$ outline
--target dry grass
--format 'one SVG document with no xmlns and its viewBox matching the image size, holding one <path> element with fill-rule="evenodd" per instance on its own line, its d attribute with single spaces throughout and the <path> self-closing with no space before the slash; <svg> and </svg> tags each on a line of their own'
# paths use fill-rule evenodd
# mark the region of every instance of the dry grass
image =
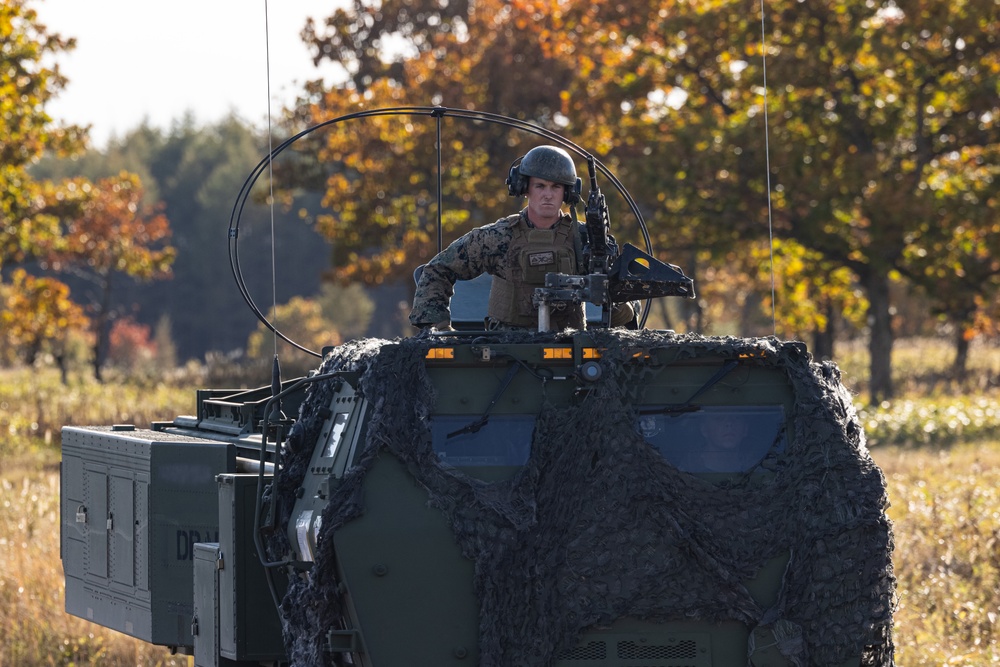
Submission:
<svg viewBox="0 0 1000 667">
<path fill-rule="evenodd" d="M 872 454 L 886 475 L 896 542 L 894 565 L 898 581 L 899 604 L 895 618 L 896 664 L 917 667 L 950 665 L 971 667 L 1000 663 L 1000 631 L 997 626 L 1000 601 L 1000 442 L 958 447 L 941 452 L 924 449 L 881 448 Z M 1 480 L 3 500 L 0 510 L 0 604 L 5 611 L 0 627 L 0 667 L 36 665 L 188 665 L 188 660 L 63 613 L 63 580 L 58 541 L 58 476 L 51 472 Z"/>
<path fill-rule="evenodd" d="M 898 581 L 899 604 L 895 616 L 896 663 L 907 667 L 956 666 L 976 667 L 1000 663 L 1000 548 L 1000 442 L 956 446 L 943 451 L 892 447 L 873 450 L 873 457 L 886 475 L 891 505 L 889 515 L 894 525 L 895 544 L 894 568 Z"/>
<path fill-rule="evenodd" d="M 53 665 L 170 666 L 189 665 L 189 660 L 64 613 L 64 584 L 59 548 L 59 431 L 62 425 L 128 423 L 146 427 L 152 421 L 194 412 L 194 391 L 161 384 L 140 386 L 111 383 L 99 384 L 78 377 L 68 386 L 61 385 L 57 372 L 19 370 L 0 370 L 0 459 L 5 463 L 0 471 L 0 605 L 0 667 Z"/>
<path fill-rule="evenodd" d="M 59 454 L 59 434 L 62 426 L 125 423 L 147 428 L 152 420 L 170 419 L 179 414 L 194 414 L 195 408 L 194 387 L 180 387 L 163 383 L 143 385 L 109 382 L 101 384 L 85 379 L 76 379 L 67 386 L 62 384 L 55 370 L 0 369 L 0 456 L 6 463 L 3 472 L 12 473 L 11 465 L 18 466 L 27 472 L 56 464 Z"/>
<path fill-rule="evenodd" d="M 22 667 L 46 665 L 143 666 L 186 666 L 190 663 L 185 656 L 172 656 L 164 649 L 152 646 L 64 613 L 64 585 L 59 549 L 59 481 L 57 473 L 41 472 L 15 478 L 4 476 L 0 481 L 3 502 L 0 506 L 0 608 L 4 609 L 0 625 L 0 667 Z"/>
</svg>

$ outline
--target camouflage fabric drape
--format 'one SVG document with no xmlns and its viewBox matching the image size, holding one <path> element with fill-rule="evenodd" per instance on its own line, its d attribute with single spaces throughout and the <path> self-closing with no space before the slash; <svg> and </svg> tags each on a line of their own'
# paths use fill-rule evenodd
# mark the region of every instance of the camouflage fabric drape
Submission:
<svg viewBox="0 0 1000 667">
<path fill-rule="evenodd" d="M 552 665 L 560 653 L 572 648 L 585 628 L 627 616 L 656 621 L 679 617 L 712 621 L 730 619 L 770 631 L 791 664 L 827 666 L 860 654 L 864 666 L 893 665 L 892 616 L 895 594 L 885 480 L 870 457 L 849 396 L 834 365 L 813 363 L 802 345 L 770 339 L 720 338 L 615 329 L 591 332 L 603 352 L 603 376 L 578 405 L 540 408 L 528 464 L 512 480 L 485 484 L 439 462 L 432 449 L 427 419 L 435 395 L 422 361 L 431 341 L 425 337 L 393 342 L 364 340 L 336 348 L 322 369 L 351 368 L 361 372 L 361 391 L 374 407 L 364 452 L 326 507 L 314 570 L 292 583 L 283 606 L 287 649 L 294 665 L 324 665 L 325 632 L 339 616 L 329 535 L 363 511 L 362 486 L 374 456 L 396 455 L 427 492 L 430 503 L 446 515 L 464 555 L 475 561 L 475 590 L 480 603 L 480 664 L 485 667 Z M 717 484 L 671 467 L 636 431 L 634 405 L 641 397 L 644 363 L 635 350 L 669 349 L 678 361 L 698 357 L 741 358 L 784 371 L 795 395 L 786 450 L 769 454 L 755 474 Z M 303 475 L 322 420 L 316 412 L 332 394 L 329 386 L 314 386 L 289 440 L 290 455 L 276 485 L 287 509 Z M 791 553 L 781 593 L 773 608 L 761 609 L 743 585 L 765 562 L 781 553 Z M 560 334 L 510 333 L 501 342 L 558 341 Z M 279 535 L 270 547 L 277 558 L 286 547 Z"/>
</svg>

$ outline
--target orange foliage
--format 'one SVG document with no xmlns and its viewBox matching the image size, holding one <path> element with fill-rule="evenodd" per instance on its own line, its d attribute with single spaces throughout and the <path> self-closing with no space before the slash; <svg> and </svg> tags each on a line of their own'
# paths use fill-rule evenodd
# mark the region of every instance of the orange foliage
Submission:
<svg viewBox="0 0 1000 667">
<path fill-rule="evenodd" d="M 26 363 L 31 364 L 39 354 L 46 351 L 61 355 L 69 333 L 86 329 L 90 322 L 80 307 L 69 299 L 70 290 L 66 285 L 54 278 L 37 278 L 28 274 L 21 268 L 12 273 L 10 284 L 2 287 L 0 294 L 3 309 L 0 313 L 0 329 L 7 352 L 16 351 Z"/>
<path fill-rule="evenodd" d="M 108 359 L 111 363 L 121 367 L 131 369 L 141 362 L 150 360 L 155 356 L 157 347 L 155 341 L 151 340 L 149 326 L 140 324 L 127 317 L 115 321 L 109 333 L 109 348 Z"/>
<path fill-rule="evenodd" d="M 168 219 L 157 209 L 149 209 L 143 206 L 143 189 L 139 177 L 123 171 L 119 176 L 102 179 L 89 188 L 84 181 L 80 186 L 88 189 L 90 196 L 83 205 L 81 214 L 67 221 L 63 241 L 51 257 L 56 268 L 65 262 L 96 276 L 105 277 L 113 273 L 123 273 L 142 279 L 169 277 L 171 264 L 176 254 L 174 248 L 164 244 L 171 233 Z"/>
</svg>

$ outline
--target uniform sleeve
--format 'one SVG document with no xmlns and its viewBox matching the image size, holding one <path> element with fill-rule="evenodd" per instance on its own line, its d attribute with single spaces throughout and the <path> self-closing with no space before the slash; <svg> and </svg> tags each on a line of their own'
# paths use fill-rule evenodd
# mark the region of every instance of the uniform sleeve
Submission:
<svg viewBox="0 0 1000 667">
<path fill-rule="evenodd" d="M 499 232 L 496 224 L 475 229 L 456 240 L 425 265 L 416 288 L 413 305 L 409 318 L 410 323 L 419 327 L 450 321 L 450 302 L 456 281 L 473 279 L 491 270 L 491 260 L 497 256 Z"/>
</svg>

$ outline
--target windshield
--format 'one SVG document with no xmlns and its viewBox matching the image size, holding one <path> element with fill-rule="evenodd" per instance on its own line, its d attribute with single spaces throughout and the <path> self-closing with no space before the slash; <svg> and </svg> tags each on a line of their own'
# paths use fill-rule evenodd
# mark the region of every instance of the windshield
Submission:
<svg viewBox="0 0 1000 667">
<path fill-rule="evenodd" d="M 784 450 L 784 408 L 779 405 L 761 406 L 701 406 L 698 410 L 678 413 L 655 413 L 656 408 L 649 408 L 639 415 L 636 427 L 645 440 L 659 451 L 664 458 L 679 469 L 691 472 L 744 472 L 754 467 L 773 449 L 780 452 Z"/>
<path fill-rule="evenodd" d="M 532 435 L 535 423 L 535 415 L 492 415 L 474 431 L 469 429 L 470 422 L 476 422 L 475 416 L 465 415 L 436 415 L 431 418 L 432 446 L 441 461 L 455 467 L 472 466 L 524 466 L 530 453 Z"/>
</svg>

